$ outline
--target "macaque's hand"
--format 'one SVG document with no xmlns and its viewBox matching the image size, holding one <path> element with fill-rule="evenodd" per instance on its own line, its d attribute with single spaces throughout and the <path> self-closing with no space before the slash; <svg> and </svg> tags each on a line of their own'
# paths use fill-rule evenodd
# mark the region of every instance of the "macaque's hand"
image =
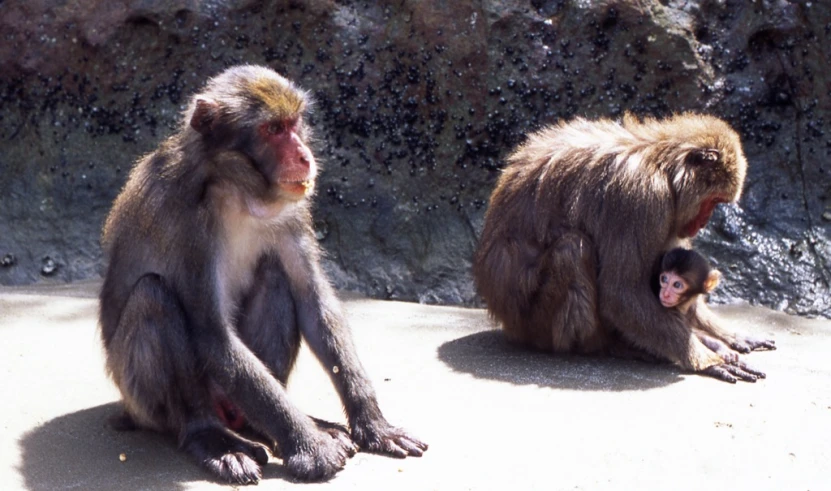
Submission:
<svg viewBox="0 0 831 491">
<path fill-rule="evenodd" d="M 696 334 L 699 340 L 709 349 L 714 352 L 728 364 L 734 364 L 739 362 L 739 354 L 722 341 L 701 332 L 697 332 Z"/>
<path fill-rule="evenodd" d="M 735 383 L 739 380 L 750 382 L 755 382 L 766 377 L 764 373 L 749 366 L 740 359 L 737 359 L 735 362 L 712 366 L 705 369 L 700 373 L 711 376 L 730 383 Z"/>
<path fill-rule="evenodd" d="M 741 353 L 747 353 L 758 350 L 775 350 L 776 348 L 775 341 L 751 336 L 737 336 L 737 340 L 731 343 L 731 348 Z"/>
<path fill-rule="evenodd" d="M 404 430 L 392 426 L 383 419 L 367 422 L 357 422 L 352 425 L 352 438 L 362 450 L 374 453 L 379 453 L 401 458 L 409 456 L 421 457 L 428 448 L 427 444 L 408 434 Z"/>
</svg>

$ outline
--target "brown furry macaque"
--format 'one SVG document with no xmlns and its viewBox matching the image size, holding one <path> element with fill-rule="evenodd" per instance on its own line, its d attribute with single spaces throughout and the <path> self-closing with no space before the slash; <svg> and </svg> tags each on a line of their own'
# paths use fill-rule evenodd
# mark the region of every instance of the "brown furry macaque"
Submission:
<svg viewBox="0 0 831 491">
<path fill-rule="evenodd" d="M 209 80 L 204 90 L 192 98 L 181 129 L 135 165 L 104 226 L 103 243 L 109 262 L 100 298 L 100 324 L 108 371 L 123 396 L 124 410 L 118 426 L 148 428 L 175 435 L 181 448 L 220 479 L 235 483 L 257 483 L 269 458 L 267 448 L 279 452 L 289 473 L 302 480 L 323 480 L 338 472 L 358 448 L 399 457 L 422 455 L 428 446 L 387 422 L 379 409 L 374 390 L 358 359 L 339 301 L 319 265 L 320 251 L 312 229 L 310 202 L 318 166 L 309 148 L 306 122 L 307 95 L 270 68 L 238 65 Z M 285 386 L 303 338 L 329 374 L 344 406 L 350 430 L 306 416 L 288 400 Z"/>
<path fill-rule="evenodd" d="M 690 241 L 707 223 L 716 204 L 739 200 L 747 166 L 738 135 L 724 121 L 705 115 L 683 114 L 662 120 L 640 120 L 627 114 L 622 121 L 577 119 L 557 124 L 533 134 L 509 156 L 508 162 L 492 194 L 473 267 L 477 288 L 510 340 L 537 349 L 558 352 L 605 353 L 623 356 L 649 355 L 674 362 L 683 368 L 730 381 L 753 381 L 764 375 L 738 359 L 726 360 L 702 343 L 692 330 L 699 329 L 740 352 L 775 348 L 772 341 L 729 333 L 702 301 L 686 314 L 660 306 L 651 287 L 656 268 L 664 252 L 679 246 L 689 247 Z"/>
<path fill-rule="evenodd" d="M 673 308 L 686 315 L 696 308 L 698 302 L 705 303 L 705 296 L 713 291 L 719 283 L 721 278 L 721 273 L 712 267 L 707 259 L 692 249 L 676 248 L 665 253 L 661 261 L 660 272 L 658 276 L 658 299 L 665 308 Z M 732 349 L 719 339 L 708 334 L 703 330 L 697 327 L 693 327 L 693 332 L 705 346 L 715 352 L 727 362 L 732 363 L 738 361 L 738 353 Z M 690 319 L 694 322 L 695 316 L 691 314 Z"/>
</svg>

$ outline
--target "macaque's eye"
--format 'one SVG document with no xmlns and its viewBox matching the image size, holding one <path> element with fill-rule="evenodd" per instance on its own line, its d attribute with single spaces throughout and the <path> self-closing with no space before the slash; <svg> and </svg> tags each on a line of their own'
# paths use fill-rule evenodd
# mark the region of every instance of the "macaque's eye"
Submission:
<svg viewBox="0 0 831 491">
<path fill-rule="evenodd" d="M 706 151 L 702 153 L 702 157 L 701 158 L 704 162 L 713 163 L 717 161 L 719 157 L 719 152 L 715 151 L 716 150 L 712 150 L 710 151 Z"/>
<path fill-rule="evenodd" d="M 680 281 L 675 281 L 672 285 L 673 288 L 677 290 L 680 290 L 684 288 L 684 284 Z"/>
<path fill-rule="evenodd" d="M 281 121 L 276 120 L 268 123 L 266 130 L 268 134 L 275 135 L 280 133 L 285 130 L 285 124 Z"/>
<path fill-rule="evenodd" d="M 713 149 L 708 149 L 704 150 L 700 150 L 692 153 L 689 162 L 695 165 L 708 165 L 716 163 L 720 157 L 720 151 Z"/>
<path fill-rule="evenodd" d="M 660 280 L 661 284 L 667 284 L 668 280 L 668 276 L 666 274 L 662 274 L 660 277 Z"/>
</svg>

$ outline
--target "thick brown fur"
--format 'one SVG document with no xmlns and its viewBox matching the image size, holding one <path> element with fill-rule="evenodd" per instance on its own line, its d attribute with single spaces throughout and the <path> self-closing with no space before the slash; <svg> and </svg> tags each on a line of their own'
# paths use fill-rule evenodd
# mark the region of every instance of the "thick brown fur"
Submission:
<svg viewBox="0 0 831 491">
<path fill-rule="evenodd" d="M 631 347 L 676 363 L 688 370 L 731 372 L 746 380 L 754 380 L 759 372 L 728 364 L 692 334 L 693 324 L 744 351 L 772 347 L 773 342 L 753 340 L 728 333 L 704 304 L 696 306 L 693 322 L 676 311 L 662 308 L 650 285 L 664 251 L 685 244 L 707 223 L 715 204 L 739 200 L 747 166 L 738 135 L 726 123 L 714 117 L 687 113 L 661 120 L 624 116 L 623 121 L 578 119 L 553 125 L 533 134 L 511 154 L 493 192 L 473 267 L 477 289 L 511 341 L 555 352 L 600 353 L 629 352 Z"/>
<path fill-rule="evenodd" d="M 396 456 L 421 455 L 427 446 L 386 422 L 378 406 L 372 385 L 358 360 L 339 301 L 319 265 L 320 251 L 313 232 L 309 203 L 317 165 L 307 145 L 308 131 L 303 120 L 307 96 L 286 79 L 265 67 L 243 66 L 230 68 L 208 82 L 204 90 L 192 98 L 181 129 L 136 164 L 108 216 L 102 240 L 109 261 L 100 297 L 100 325 L 109 373 L 123 396 L 124 414 L 115 421 L 119 428 L 142 427 L 173 434 L 183 449 L 220 479 L 236 483 L 257 483 L 269 456 L 265 448 L 279 450 L 289 474 L 304 480 L 327 479 L 340 469 L 357 448 Z M 344 406 L 350 430 L 311 418 L 292 405 L 284 389 L 303 338 L 328 372 Z M 256 438 L 249 440 L 236 431 L 244 428 Z"/>
</svg>

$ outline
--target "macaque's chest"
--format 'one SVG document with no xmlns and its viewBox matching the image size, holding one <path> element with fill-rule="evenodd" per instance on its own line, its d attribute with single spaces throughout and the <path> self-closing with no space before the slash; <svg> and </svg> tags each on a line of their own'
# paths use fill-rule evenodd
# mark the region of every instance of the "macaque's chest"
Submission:
<svg viewBox="0 0 831 491">
<path fill-rule="evenodd" d="M 261 258 L 266 254 L 273 251 L 274 230 L 268 227 L 260 226 L 242 217 L 238 222 L 231 221 L 225 228 L 222 239 L 222 244 L 215 258 L 215 277 L 217 293 L 220 302 L 223 315 L 231 315 L 247 292 L 254 286 L 257 268 Z"/>
</svg>

